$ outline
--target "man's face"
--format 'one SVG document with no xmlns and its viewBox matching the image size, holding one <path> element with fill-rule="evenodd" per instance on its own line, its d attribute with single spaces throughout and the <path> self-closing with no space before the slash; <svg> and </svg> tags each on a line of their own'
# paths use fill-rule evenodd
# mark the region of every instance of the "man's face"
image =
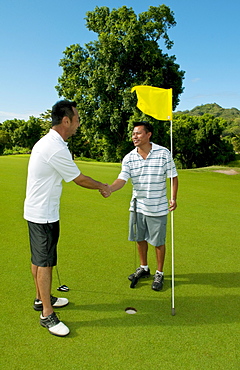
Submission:
<svg viewBox="0 0 240 370">
<path fill-rule="evenodd" d="M 142 126 L 138 126 L 134 127 L 134 129 L 132 135 L 132 139 L 133 143 L 136 147 L 140 147 L 144 145 L 149 143 L 151 135 L 151 133 L 149 132 L 147 133 L 144 128 L 144 126 L 140 125 Z"/>
</svg>

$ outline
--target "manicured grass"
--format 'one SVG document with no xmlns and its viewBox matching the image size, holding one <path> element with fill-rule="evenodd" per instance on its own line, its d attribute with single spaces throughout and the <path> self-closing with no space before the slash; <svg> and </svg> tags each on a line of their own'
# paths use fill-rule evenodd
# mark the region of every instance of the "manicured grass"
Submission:
<svg viewBox="0 0 240 370">
<path fill-rule="evenodd" d="M 176 316 L 171 316 L 171 259 L 170 230 L 168 230 L 167 245 L 168 249 L 165 266 L 166 279 L 163 292 L 151 291 L 151 278 L 140 283 L 136 289 L 130 289 L 127 277 L 136 267 L 138 263 L 134 243 L 127 241 L 129 200 L 131 196 L 131 183 L 107 199 L 102 198 L 98 192 L 77 187 L 74 183 L 64 184 L 61 206 L 61 236 L 59 244 L 59 262 L 58 267 L 62 283 L 70 287 L 70 292 L 59 295 L 68 297 L 71 304 L 59 311 L 60 317 L 72 330 L 67 338 L 59 338 L 51 335 L 39 325 L 39 313 L 32 309 L 34 292 L 30 269 L 28 238 L 26 222 L 22 218 L 28 156 L 0 157 L 1 176 L 0 181 L 1 207 L 0 223 L 1 227 L 1 363 L 3 369 L 132 369 L 233 369 L 240 368 L 239 338 L 240 334 L 239 312 L 240 274 L 239 270 L 240 210 L 240 175 L 233 176 L 202 170 L 179 170 L 179 191 L 178 208 L 174 214 L 175 238 L 175 271 L 176 275 L 175 298 Z M 77 162 L 83 173 L 104 182 L 112 182 L 120 171 L 120 165 Z M 153 246 L 149 248 L 149 263 L 152 273 L 156 270 Z M 59 284 L 55 270 L 53 276 L 53 294 L 59 294 L 56 290 Z M 125 314 L 125 308 L 129 306 L 135 307 L 138 312 L 134 315 Z"/>
</svg>

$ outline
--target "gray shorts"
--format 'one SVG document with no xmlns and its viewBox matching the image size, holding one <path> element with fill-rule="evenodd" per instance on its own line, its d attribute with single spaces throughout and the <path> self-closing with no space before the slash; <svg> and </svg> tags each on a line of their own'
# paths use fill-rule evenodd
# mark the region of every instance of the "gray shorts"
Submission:
<svg viewBox="0 0 240 370">
<path fill-rule="evenodd" d="M 31 260 L 32 264 L 42 267 L 51 267 L 57 265 L 57 245 L 59 237 L 59 221 L 53 223 L 41 224 L 35 223 L 28 221 L 29 237 L 30 241 L 31 255 Z"/>
<path fill-rule="evenodd" d="M 135 217 L 134 212 L 130 212 L 129 227 L 129 235 L 128 240 L 140 242 L 145 240 L 152 245 L 156 247 L 160 246 L 165 244 L 166 234 L 167 219 L 167 215 L 161 216 L 147 216 L 141 213 L 136 213 L 136 228 L 135 225 Z M 136 230 L 136 239 L 135 236 L 135 228 Z"/>
</svg>

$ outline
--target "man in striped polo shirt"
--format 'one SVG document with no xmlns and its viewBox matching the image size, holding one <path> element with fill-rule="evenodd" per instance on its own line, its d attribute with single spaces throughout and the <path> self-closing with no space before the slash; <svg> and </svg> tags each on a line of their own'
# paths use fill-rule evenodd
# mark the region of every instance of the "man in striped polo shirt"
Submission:
<svg viewBox="0 0 240 370">
<path fill-rule="evenodd" d="M 148 252 L 148 244 L 154 245 L 156 252 L 157 268 L 152 285 L 152 289 L 158 291 L 162 289 L 164 278 L 163 268 L 165 255 L 165 241 L 166 235 L 167 215 L 169 211 L 174 211 L 177 206 L 176 202 L 178 186 L 178 176 L 174 162 L 168 149 L 153 143 L 150 139 L 153 133 L 153 128 L 151 124 L 146 122 L 135 122 L 132 137 L 135 148 L 123 158 L 122 169 L 118 177 L 110 187 L 112 192 L 120 190 L 131 177 L 133 188 L 133 192 L 130 204 L 129 237 L 129 241 L 136 241 L 138 249 L 140 261 L 140 267 L 132 274 L 128 278 L 131 282 L 130 288 L 134 288 L 140 278 L 146 277 L 150 277 L 150 270 L 148 266 L 147 256 Z M 167 200 L 166 179 L 172 177 L 173 194 L 172 199 Z"/>
</svg>

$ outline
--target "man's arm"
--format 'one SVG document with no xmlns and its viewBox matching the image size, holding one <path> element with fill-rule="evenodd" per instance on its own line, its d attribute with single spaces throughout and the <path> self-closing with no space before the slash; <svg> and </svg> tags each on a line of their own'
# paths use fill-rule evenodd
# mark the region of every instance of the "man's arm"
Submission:
<svg viewBox="0 0 240 370">
<path fill-rule="evenodd" d="M 169 211 L 174 211 L 177 207 L 177 200 L 178 184 L 178 178 L 177 176 L 172 178 L 172 189 L 171 193 L 172 197 L 170 198 L 173 198 L 169 200 Z"/>
<path fill-rule="evenodd" d="M 120 189 L 125 185 L 126 181 L 121 179 L 116 179 L 110 186 L 110 187 L 111 192 L 114 192 Z"/>
<path fill-rule="evenodd" d="M 73 180 L 76 184 L 82 187 L 89 189 L 98 189 L 104 197 L 106 197 L 110 196 L 111 192 L 110 188 L 108 184 L 104 184 L 100 182 L 95 180 L 88 176 L 86 176 L 81 173 L 80 175 Z"/>
</svg>

